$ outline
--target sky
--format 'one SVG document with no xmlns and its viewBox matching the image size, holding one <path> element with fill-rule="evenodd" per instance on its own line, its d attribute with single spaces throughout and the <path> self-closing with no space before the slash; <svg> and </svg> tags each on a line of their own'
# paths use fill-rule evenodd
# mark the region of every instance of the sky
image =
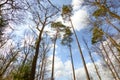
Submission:
<svg viewBox="0 0 120 80">
<path fill-rule="evenodd" d="M 81 5 L 83 1 L 84 0 L 52 0 L 52 2 L 54 5 L 61 6 L 64 4 L 64 5 L 69 4 L 71 4 L 73 7 L 73 16 L 72 14 L 71 18 L 73 22 L 73 24 L 80 42 L 84 57 L 85 57 L 85 60 L 87 64 L 86 64 L 88 68 L 90 75 L 91 73 L 93 77 L 94 75 L 94 80 L 97 80 L 98 79 L 96 73 L 95 75 L 95 70 L 92 63 L 91 64 L 90 57 L 88 55 L 88 51 L 87 53 L 86 48 L 82 40 L 82 37 L 85 36 L 85 39 L 86 37 L 88 43 L 90 44 L 91 33 L 90 35 L 90 33 L 86 33 L 85 29 L 88 27 L 88 19 L 89 15 L 87 11 L 86 7 L 82 7 Z M 57 41 L 56 49 L 55 64 L 55 79 L 58 80 L 70 80 L 72 76 L 72 71 L 70 57 L 68 48 L 66 46 L 62 46 L 60 43 L 60 41 Z M 75 70 L 76 75 L 77 79 L 78 80 L 83 80 L 87 79 L 84 77 L 86 77 L 85 73 L 81 59 L 80 54 L 78 50 L 77 43 L 75 41 L 72 43 L 73 47 L 72 45 L 73 58 Z M 27 25 L 22 25 L 19 27 L 17 27 L 17 30 L 15 32 L 18 38 L 21 37 L 21 36 L 24 32 L 25 31 L 30 27 L 26 24 Z M 106 74 L 107 74 L 106 70 L 102 70 L 102 67 L 99 67 L 100 72 L 101 70 L 101 76 L 102 74 L 103 76 L 104 74 L 103 80 L 110 80 L 111 77 L 109 75 L 105 75 Z M 99 65 L 101 65 L 101 61 L 99 61 L 99 57 L 96 57 L 96 61 L 95 63 Z M 60 16 L 59 15 L 57 21 L 62 21 L 62 17 Z M 47 58 L 50 60 L 52 60 L 52 54 L 49 54 L 51 55 Z M 51 65 L 49 65 L 48 68 L 51 69 Z M 66 25 L 70 25 L 69 23 L 65 23 Z M 93 52 L 94 56 L 98 56 L 94 53 Z M 46 29 L 50 30 L 49 28 Z M 51 50 L 50 53 L 52 53 Z M 26 26 L 28 27 L 24 27 L 25 26 Z M 24 28 L 24 30 L 22 29 Z"/>
</svg>

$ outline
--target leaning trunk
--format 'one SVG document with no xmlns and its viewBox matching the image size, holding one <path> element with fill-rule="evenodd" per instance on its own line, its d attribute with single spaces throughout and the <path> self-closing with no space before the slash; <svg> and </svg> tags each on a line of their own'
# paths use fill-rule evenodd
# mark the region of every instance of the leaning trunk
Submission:
<svg viewBox="0 0 120 80">
<path fill-rule="evenodd" d="M 46 68 L 47 60 L 45 59 L 43 67 L 42 78 L 41 80 L 44 80 L 44 77 Z"/>
<path fill-rule="evenodd" d="M 72 66 L 73 74 L 73 80 L 76 80 L 75 74 L 74 65 L 72 53 L 71 46 L 69 46 L 70 54 Z"/>
<path fill-rule="evenodd" d="M 90 50 L 86 41 L 84 40 L 83 40 L 85 44 L 88 51 L 88 53 L 93 64 L 96 71 L 97 77 L 98 75 L 99 80 L 102 80 L 98 70 L 93 58 L 92 54 Z"/>
<path fill-rule="evenodd" d="M 90 78 L 86 64 L 82 51 L 80 44 L 78 40 L 78 38 L 74 28 L 72 22 L 70 18 L 70 22 L 75 36 L 77 44 L 78 44 L 79 51 L 81 56 L 84 67 L 87 79 L 88 80 L 90 80 Z"/>
<path fill-rule="evenodd" d="M 17 52 L 8 63 L 0 74 L 0 79 L 2 79 L 3 74 L 4 74 L 10 65 L 14 60 L 18 54 L 20 52 Z"/>
<path fill-rule="evenodd" d="M 57 38 L 57 32 L 54 40 L 54 43 L 53 52 L 52 65 L 52 71 L 51 76 L 51 80 L 54 80 L 54 64 L 55 54 L 55 50 Z"/>
<path fill-rule="evenodd" d="M 109 56 L 103 44 L 103 42 L 101 42 L 101 44 L 106 56 L 112 67 L 114 71 L 114 73 L 115 73 L 117 78 L 119 79 L 117 80 L 120 80 L 119 76 L 111 60 L 109 57 Z"/>
<path fill-rule="evenodd" d="M 110 65 L 106 60 L 106 59 L 103 53 L 101 51 L 101 54 L 102 58 L 110 71 L 114 79 L 117 80 L 117 76 L 116 78 L 115 74 L 110 66 Z"/>
<path fill-rule="evenodd" d="M 106 22 L 109 24 L 119 32 L 120 32 L 120 29 L 113 24 L 107 19 Z"/>
<path fill-rule="evenodd" d="M 115 58 L 118 62 L 120 65 L 120 60 L 119 59 L 112 49 L 109 43 L 107 42 L 109 48 L 111 52 Z"/>
<path fill-rule="evenodd" d="M 46 50 L 46 48 L 43 52 L 42 57 L 42 62 L 40 70 L 40 78 L 39 79 L 41 80 L 43 72 L 43 69 L 45 62 Z"/>
<path fill-rule="evenodd" d="M 43 26 L 40 33 L 39 34 L 38 40 L 36 44 L 35 55 L 33 58 L 31 71 L 30 76 L 30 80 L 34 80 L 35 76 L 35 72 L 36 68 L 37 60 L 39 52 L 39 47 L 41 40 L 42 34 L 45 26 Z"/>
</svg>

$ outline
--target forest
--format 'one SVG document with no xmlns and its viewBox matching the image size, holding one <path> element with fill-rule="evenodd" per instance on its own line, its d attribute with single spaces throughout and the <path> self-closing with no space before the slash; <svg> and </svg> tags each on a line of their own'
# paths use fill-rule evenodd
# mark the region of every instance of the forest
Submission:
<svg viewBox="0 0 120 80">
<path fill-rule="evenodd" d="M 0 80 L 120 80 L 120 0 L 0 0 Z"/>
</svg>

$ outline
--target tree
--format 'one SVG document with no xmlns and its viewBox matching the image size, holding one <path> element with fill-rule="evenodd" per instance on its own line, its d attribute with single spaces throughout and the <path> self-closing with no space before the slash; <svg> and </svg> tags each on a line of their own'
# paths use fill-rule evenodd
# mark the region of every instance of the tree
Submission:
<svg viewBox="0 0 120 80">
<path fill-rule="evenodd" d="M 56 32 L 53 39 L 52 39 L 54 47 L 53 45 L 53 52 L 52 63 L 52 67 L 51 80 L 54 80 L 54 67 L 55 55 L 55 51 L 57 39 L 61 36 L 61 32 L 63 32 L 65 27 L 67 27 L 60 22 L 53 22 L 51 25 L 52 28 L 54 28 Z"/>
<path fill-rule="evenodd" d="M 48 63 L 47 61 L 49 60 L 47 60 L 48 52 L 49 52 L 51 47 L 49 46 L 49 42 L 48 38 L 49 40 L 47 33 L 46 35 L 41 42 L 40 48 L 40 52 L 43 54 L 40 54 L 40 63 L 41 63 L 38 70 L 38 79 L 40 80 L 44 80 L 45 79 L 44 75 L 45 76 L 47 72 L 46 67 Z"/>
<path fill-rule="evenodd" d="M 29 2 L 27 2 L 28 6 L 30 6 L 30 11 L 33 16 L 33 20 L 32 18 L 33 22 L 34 22 L 39 34 L 38 35 L 37 39 L 36 40 L 35 48 L 35 52 L 32 62 L 32 66 L 31 71 L 30 80 L 34 80 L 35 78 L 36 68 L 38 56 L 40 52 L 39 51 L 42 38 L 42 35 L 44 35 L 44 31 L 45 27 L 51 23 L 52 19 L 52 17 L 56 15 L 58 12 L 59 11 L 55 11 L 57 10 L 53 8 L 55 7 L 53 7 L 45 0 L 46 1 L 42 0 L 44 1 L 35 0 L 33 3 Z M 46 5 L 44 5 L 45 2 Z"/>
<path fill-rule="evenodd" d="M 72 53 L 71 44 L 73 40 L 72 37 L 72 33 L 70 29 L 69 28 L 68 26 L 65 30 L 65 34 L 63 36 L 62 42 L 61 43 L 69 48 L 71 61 L 72 65 L 73 76 L 73 80 L 76 80 L 75 74 L 74 65 Z"/>
<path fill-rule="evenodd" d="M 18 70 L 19 71 L 21 72 L 19 73 L 15 71 L 12 72 L 13 76 L 13 79 L 16 80 L 29 80 L 30 76 L 30 70 L 31 66 L 29 65 L 32 63 L 28 62 L 24 64 L 24 67 L 22 64 Z"/>
<path fill-rule="evenodd" d="M 93 64 L 96 71 L 97 77 L 98 75 L 99 80 L 102 80 L 98 70 L 97 67 L 97 65 L 96 65 L 93 57 L 90 49 L 85 39 L 83 37 L 83 40 L 85 44 L 88 51 L 88 53 Z"/>
<path fill-rule="evenodd" d="M 20 51 L 20 50 L 17 49 L 16 46 L 15 47 L 12 43 L 10 44 L 5 45 L 7 46 L 3 46 L 5 47 L 0 49 L 1 51 L 0 56 L 1 54 L 0 61 L 0 65 L 1 63 L 0 68 L 0 79 L 3 80 L 5 75 L 6 75 L 6 77 L 10 72 L 10 71 L 14 70 L 12 68 L 13 64 L 17 61 L 17 57 Z M 8 51 L 6 51 L 6 48 L 9 47 Z M 8 74 L 6 74 L 7 72 Z M 5 56 L 5 54 L 6 54 L 6 55 Z"/>
<path fill-rule="evenodd" d="M 102 47 L 106 56 L 106 59 L 108 59 L 108 61 L 112 68 L 118 80 L 120 79 L 118 74 L 110 58 L 109 57 L 109 56 L 102 42 L 101 43 Z"/>
<path fill-rule="evenodd" d="M 86 65 L 84 57 L 82 51 L 78 38 L 76 33 L 71 19 L 72 11 L 72 7 L 69 5 L 63 5 L 62 12 L 62 16 L 64 20 L 68 20 L 70 23 L 73 30 L 74 36 L 75 34 L 76 41 L 78 45 L 79 50 L 82 60 L 84 67 L 86 75 L 87 80 L 90 80 L 90 78 Z"/>
<path fill-rule="evenodd" d="M 102 40 L 103 42 L 103 38 L 104 36 L 102 35 L 106 34 L 109 38 L 111 40 L 112 39 L 114 41 L 112 38 L 101 29 L 100 29 L 97 27 L 96 26 L 93 30 L 93 35 L 92 42 L 93 44 L 99 42 L 101 42 L 102 48 L 104 52 L 100 52 L 102 53 L 102 56 L 107 65 L 108 65 L 109 68 L 112 73 L 113 77 L 117 80 L 119 80 L 119 76 L 110 58 L 109 57 L 109 56 L 104 46 Z M 106 58 L 108 61 L 105 60 Z M 113 45 L 112 41 L 111 42 Z M 115 43 L 117 44 L 116 41 Z M 111 67 L 112 67 L 112 68 L 111 69 Z"/>
<path fill-rule="evenodd" d="M 108 34 L 98 27 L 96 25 L 93 29 L 93 33 L 92 42 L 93 44 L 102 40 L 104 36 L 105 37 L 108 38 L 114 47 L 117 47 L 115 48 L 119 51 L 118 52 L 120 51 L 120 45 Z"/>
</svg>

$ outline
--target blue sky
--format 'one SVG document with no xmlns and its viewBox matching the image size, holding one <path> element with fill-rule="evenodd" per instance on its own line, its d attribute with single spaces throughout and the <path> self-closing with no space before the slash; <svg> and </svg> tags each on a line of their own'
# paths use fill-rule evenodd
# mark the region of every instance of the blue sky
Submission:
<svg viewBox="0 0 120 80">
<path fill-rule="evenodd" d="M 58 6 L 62 6 L 64 4 L 70 4 L 71 2 L 71 0 L 51 0 L 53 4 L 54 4 Z"/>
</svg>

